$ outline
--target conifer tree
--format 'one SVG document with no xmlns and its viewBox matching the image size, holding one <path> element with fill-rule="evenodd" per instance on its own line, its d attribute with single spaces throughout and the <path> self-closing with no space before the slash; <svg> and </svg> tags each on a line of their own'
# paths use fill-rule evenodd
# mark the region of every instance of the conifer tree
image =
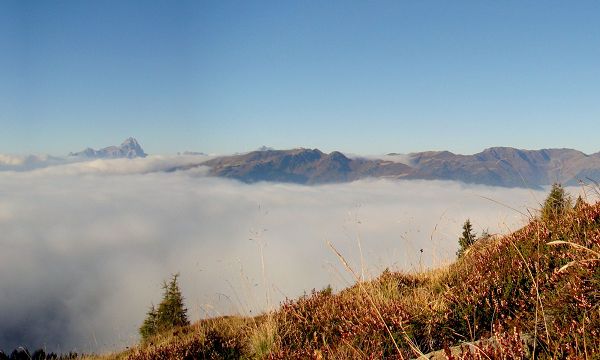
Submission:
<svg viewBox="0 0 600 360">
<path fill-rule="evenodd" d="M 153 305 L 148 312 L 147 316 L 139 330 L 141 336 L 145 340 L 154 335 L 175 327 L 185 326 L 190 324 L 187 314 L 187 310 L 184 304 L 184 299 L 178 285 L 178 280 L 179 274 L 174 274 L 169 282 L 163 281 L 163 299 L 156 309 Z"/>
<path fill-rule="evenodd" d="M 562 215 L 571 208 L 571 199 L 567 196 L 563 187 L 558 183 L 554 183 L 550 192 L 544 203 L 541 213 L 542 219 L 547 220 L 554 219 Z"/>
<path fill-rule="evenodd" d="M 462 236 L 458 239 L 460 248 L 456 253 L 458 257 L 462 256 L 465 252 L 476 240 L 476 233 L 473 232 L 472 224 L 468 218 L 463 225 L 463 231 Z"/>
<path fill-rule="evenodd" d="M 139 330 L 140 334 L 144 340 L 157 333 L 157 312 L 154 305 L 152 304 L 148 312 L 147 311 L 147 316 Z"/>
<path fill-rule="evenodd" d="M 574 209 L 578 210 L 582 208 L 586 203 L 581 196 L 582 195 L 579 195 L 575 202 Z"/>
<path fill-rule="evenodd" d="M 177 281 L 179 274 L 174 274 L 169 284 L 165 281 L 163 284 L 164 295 L 163 300 L 159 305 L 157 311 L 157 322 L 161 328 L 168 328 L 189 325 L 189 321 L 187 317 L 187 310 L 184 305 L 184 300 Z"/>
</svg>

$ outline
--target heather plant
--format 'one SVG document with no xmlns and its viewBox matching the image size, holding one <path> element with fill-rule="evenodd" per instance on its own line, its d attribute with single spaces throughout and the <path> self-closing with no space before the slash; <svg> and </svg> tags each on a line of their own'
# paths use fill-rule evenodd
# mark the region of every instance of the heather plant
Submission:
<svg viewBox="0 0 600 360">
<path fill-rule="evenodd" d="M 250 358 L 249 349 L 246 340 L 250 335 L 250 330 L 255 328 L 254 323 L 263 321 L 259 319 L 243 318 L 230 316 L 202 320 L 190 326 L 182 327 L 163 332 L 152 337 L 152 341 L 148 341 L 130 350 L 125 354 L 118 354 L 108 358 L 115 359 L 145 360 L 166 359 L 238 359 L 243 357 Z"/>
<path fill-rule="evenodd" d="M 151 342 L 134 349 L 129 354 L 130 359 L 200 358 L 301 359 L 400 359 L 419 358 L 425 353 L 437 352 L 438 358 L 459 359 L 517 359 L 528 358 L 551 359 L 600 359 L 600 204 L 592 205 L 580 200 L 574 210 L 558 185 L 545 204 L 554 208 L 548 215 L 533 219 L 522 228 L 510 234 L 475 237 L 470 221 L 464 228 L 463 239 L 472 240 L 456 262 L 440 268 L 411 272 L 385 271 L 375 279 L 366 280 L 356 275 L 354 285 L 335 293 L 329 288 L 312 292 L 294 300 L 287 300 L 274 312 L 254 317 L 231 317 L 203 320 L 194 325 L 162 333 Z M 340 255 L 345 267 L 353 271 Z"/>
<path fill-rule="evenodd" d="M 600 205 L 583 205 L 580 211 L 570 211 L 543 221 L 534 220 L 521 230 L 503 237 L 488 246 L 482 246 L 476 253 L 468 255 L 466 261 L 453 265 L 458 276 L 449 284 L 452 291 L 447 292 L 446 297 L 450 301 L 449 324 L 457 333 L 475 339 L 493 335 L 500 327 L 524 329 L 535 337 L 536 356 L 546 358 L 579 358 L 592 353 L 599 357 L 600 303 L 600 268 L 598 250 L 600 246 Z"/>
</svg>

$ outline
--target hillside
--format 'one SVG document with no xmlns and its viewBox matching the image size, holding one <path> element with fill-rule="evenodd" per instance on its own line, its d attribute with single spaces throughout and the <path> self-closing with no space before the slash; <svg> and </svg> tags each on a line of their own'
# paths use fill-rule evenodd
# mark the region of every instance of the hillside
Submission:
<svg viewBox="0 0 600 360">
<path fill-rule="evenodd" d="M 374 280 L 360 282 L 338 293 L 323 289 L 284 303 L 274 312 L 251 318 L 232 316 L 203 320 L 189 327 L 173 330 L 125 352 L 107 358 L 148 359 L 231 359 L 239 358 L 274 359 L 386 359 L 432 358 L 490 359 L 541 358 L 600 359 L 600 203 L 592 206 L 579 201 L 576 206 L 534 218 L 522 228 L 510 234 L 490 236 L 479 240 L 455 263 L 438 269 L 410 273 L 386 271 Z"/>
<path fill-rule="evenodd" d="M 462 155 L 444 151 L 435 151 L 412 153 L 407 155 L 389 154 L 383 159 L 348 157 L 337 151 L 326 154 L 317 149 L 272 150 L 268 149 L 238 155 L 219 157 L 201 164 L 209 167 L 211 175 L 236 179 L 250 183 L 259 181 L 288 182 L 303 184 L 314 184 L 344 182 L 372 177 L 377 178 L 455 180 L 470 183 L 510 187 L 542 187 L 558 182 L 570 185 L 577 185 L 580 180 L 600 177 L 600 153 L 588 155 L 576 150 L 565 149 L 524 150 L 505 147 L 494 147 L 472 155 Z"/>
<path fill-rule="evenodd" d="M 277 150 L 255 151 L 247 154 L 213 159 L 204 164 L 211 168 L 210 175 L 233 178 L 246 182 L 268 181 L 287 182 L 306 184 L 345 182 L 367 177 L 397 176 L 410 172 L 410 167 L 404 164 L 381 160 L 351 159 L 339 152 L 334 152 L 326 154 L 317 149 L 295 149 L 293 150 Z"/>
</svg>

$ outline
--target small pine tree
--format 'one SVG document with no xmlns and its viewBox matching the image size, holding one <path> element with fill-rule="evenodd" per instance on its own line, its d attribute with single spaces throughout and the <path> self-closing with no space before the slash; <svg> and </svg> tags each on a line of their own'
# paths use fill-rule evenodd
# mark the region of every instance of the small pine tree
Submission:
<svg viewBox="0 0 600 360">
<path fill-rule="evenodd" d="M 543 220 L 555 219 L 560 216 L 564 215 L 567 210 L 571 209 L 571 199 L 567 196 L 563 187 L 558 183 L 554 183 L 550 192 L 550 193 L 546 199 L 542 208 L 541 215 Z"/>
<path fill-rule="evenodd" d="M 152 304 L 148 312 L 147 311 L 147 316 L 139 330 L 140 334 L 144 340 L 147 339 L 158 332 L 157 329 L 157 312 L 154 305 Z"/>
<path fill-rule="evenodd" d="M 184 300 L 177 281 L 179 274 L 175 274 L 169 283 L 165 282 L 163 283 L 164 297 L 157 310 L 157 321 L 161 327 L 169 328 L 181 326 L 189 325 L 189 321 L 187 317 L 187 310 L 184 305 Z"/>
<path fill-rule="evenodd" d="M 169 283 L 163 281 L 163 299 L 156 309 L 153 305 L 148 312 L 147 316 L 139 330 L 143 340 L 145 340 L 154 335 L 175 327 L 186 326 L 190 324 L 187 314 L 187 310 L 184 304 L 184 299 L 178 285 L 178 278 L 179 274 L 174 274 Z"/>
<path fill-rule="evenodd" d="M 489 228 L 482 230 L 482 232 L 479 236 L 477 240 L 481 240 L 488 239 L 492 236 L 489 231 Z"/>
<path fill-rule="evenodd" d="M 579 210 L 585 205 L 586 205 L 586 203 L 581 196 L 582 195 L 579 195 L 575 202 L 574 209 Z"/>
<path fill-rule="evenodd" d="M 463 231 L 462 236 L 458 239 L 460 247 L 456 254 L 460 258 L 466 251 L 476 240 L 476 234 L 473 230 L 472 225 L 468 218 L 463 225 Z"/>
</svg>

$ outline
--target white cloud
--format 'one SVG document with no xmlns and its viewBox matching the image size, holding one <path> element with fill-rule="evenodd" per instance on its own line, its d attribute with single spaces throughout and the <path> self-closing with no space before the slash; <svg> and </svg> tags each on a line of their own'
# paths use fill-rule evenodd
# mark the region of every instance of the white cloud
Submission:
<svg viewBox="0 0 600 360">
<path fill-rule="evenodd" d="M 479 232 L 487 227 L 492 232 L 518 228 L 526 219 L 510 207 L 523 211 L 544 198 L 545 193 L 522 189 L 496 188 L 438 181 L 400 181 L 370 180 L 338 185 L 308 186 L 261 183 L 250 185 L 228 180 L 201 176 L 204 170 L 167 173 L 156 172 L 174 166 L 194 163 L 190 157 L 151 157 L 137 160 L 102 160 L 48 167 L 32 171 L 0 173 L 0 305 L 0 345 L 9 346 L 23 344 L 33 347 L 45 345 L 50 349 L 93 351 L 123 347 L 137 340 L 137 330 L 150 303 L 160 301 L 160 283 L 172 273 L 180 272 L 183 290 L 192 318 L 226 312 L 255 312 L 266 307 L 267 287 L 274 305 L 286 296 L 295 297 L 306 291 L 329 284 L 342 288 L 350 278 L 324 243 L 330 240 L 358 270 L 360 263 L 357 238 L 361 242 L 367 274 L 376 274 L 386 267 L 406 269 L 439 264 L 454 257 L 457 237 L 466 218 L 470 218 Z M 259 247 L 264 245 L 266 288 L 263 282 Z M 502 206 L 485 198 L 491 198 L 509 207 Z"/>
<path fill-rule="evenodd" d="M 9 166 L 22 165 L 26 160 L 27 159 L 23 156 L 18 156 L 6 154 L 0 154 L 0 165 L 5 165 Z"/>
<path fill-rule="evenodd" d="M 397 154 L 389 155 L 391 154 L 377 155 L 366 155 L 350 154 L 346 154 L 349 158 L 358 159 L 378 160 L 382 160 L 391 162 L 396 163 L 401 163 L 407 165 L 411 165 L 411 155 L 407 154 Z"/>
<path fill-rule="evenodd" d="M 0 171 L 13 170 L 22 171 L 54 165 L 60 164 L 66 162 L 66 159 L 47 155 L 22 155 L 0 154 Z"/>
</svg>

